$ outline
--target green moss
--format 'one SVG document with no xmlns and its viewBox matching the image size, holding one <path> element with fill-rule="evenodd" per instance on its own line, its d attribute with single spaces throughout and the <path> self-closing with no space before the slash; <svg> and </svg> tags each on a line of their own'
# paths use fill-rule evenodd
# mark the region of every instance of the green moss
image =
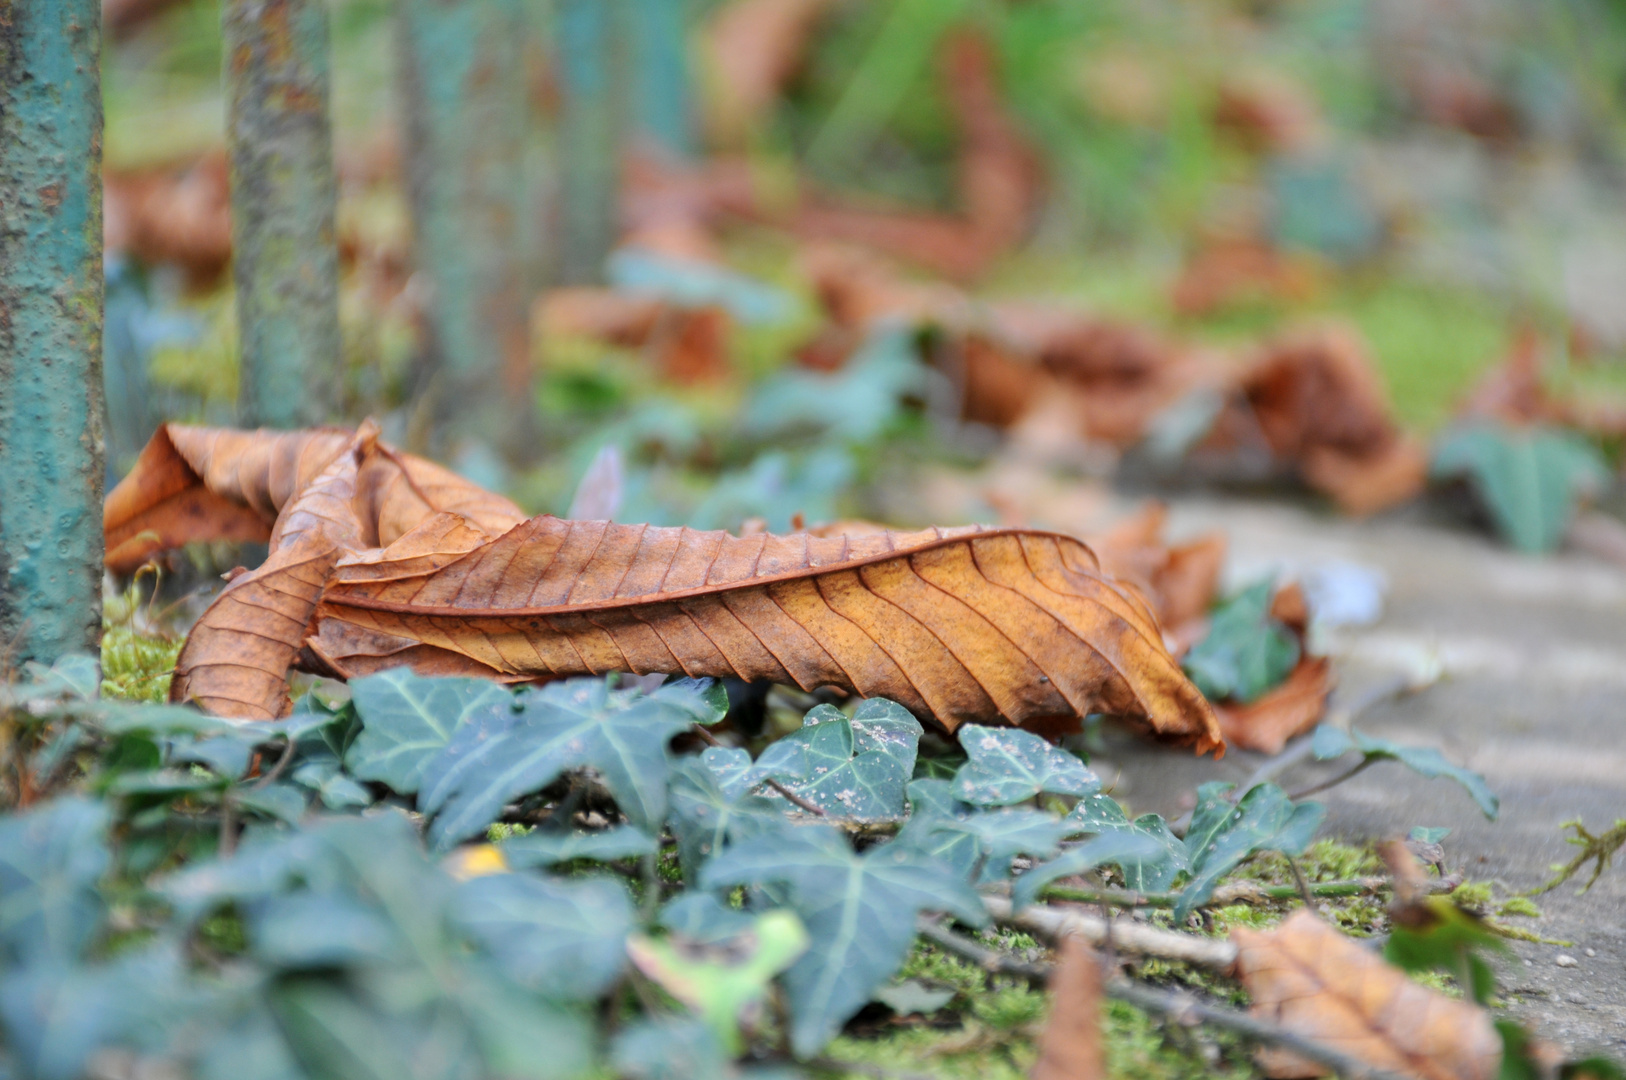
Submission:
<svg viewBox="0 0 1626 1080">
<path fill-rule="evenodd" d="M 136 701 L 161 702 L 167 700 L 172 673 L 183 641 L 179 638 L 142 629 L 142 598 L 137 588 L 133 586 L 123 594 L 107 598 L 104 603 L 103 635 L 101 644 L 102 692 L 107 697 Z"/>
<path fill-rule="evenodd" d="M 492 824 L 487 831 L 487 838 L 490 843 L 497 843 L 518 836 L 522 836 L 534 831 L 534 826 L 521 823 L 512 823 L 498 822 Z"/>
<path fill-rule="evenodd" d="M 1501 917 L 1517 917 L 1540 918 L 1542 913 L 1539 907 L 1527 897 L 1515 896 L 1501 904 L 1496 913 Z"/>
</svg>

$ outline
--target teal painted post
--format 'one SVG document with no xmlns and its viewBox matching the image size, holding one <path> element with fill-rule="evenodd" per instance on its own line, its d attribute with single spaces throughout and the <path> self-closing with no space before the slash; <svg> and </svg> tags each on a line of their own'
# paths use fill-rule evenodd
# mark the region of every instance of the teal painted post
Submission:
<svg viewBox="0 0 1626 1080">
<path fill-rule="evenodd" d="M 329 110 L 329 69 L 326 0 L 224 0 L 222 19 L 231 173 L 234 266 L 241 359 L 240 411 L 246 423 L 281 428 L 309 427 L 328 418 L 339 389 L 341 346 L 338 307 L 338 260 L 335 233 L 336 194 Z"/>
<path fill-rule="evenodd" d="M 688 52 L 688 0 L 631 0 L 628 11 L 633 23 L 630 36 L 634 51 L 632 78 L 636 99 L 639 132 L 649 137 L 665 152 L 677 158 L 688 158 L 694 151 L 694 140 Z"/>
<path fill-rule="evenodd" d="M 522 258 L 526 98 L 522 59 L 527 24 L 522 0 L 397 0 L 402 90 L 407 130 L 407 176 L 413 216 L 415 267 L 425 285 L 426 306 L 418 378 L 419 404 L 435 424 L 430 448 L 453 453 L 466 441 L 493 443 L 511 459 L 524 459 L 533 411 L 529 392 L 528 319 Z"/>
<path fill-rule="evenodd" d="M 560 275 L 569 284 L 596 283 L 603 279 L 605 261 L 617 239 L 619 207 L 619 117 L 621 107 L 615 79 L 615 24 L 619 0 L 556 0 L 555 43 L 561 87 L 561 110 L 558 153 L 561 172 Z"/>
<path fill-rule="evenodd" d="M 101 154 L 102 114 L 99 74 L 101 0 L 0 0 L 0 644 L 9 666 L 31 659 L 49 661 L 69 651 L 97 651 L 101 618 L 103 465 L 101 335 L 103 295 Z"/>
</svg>

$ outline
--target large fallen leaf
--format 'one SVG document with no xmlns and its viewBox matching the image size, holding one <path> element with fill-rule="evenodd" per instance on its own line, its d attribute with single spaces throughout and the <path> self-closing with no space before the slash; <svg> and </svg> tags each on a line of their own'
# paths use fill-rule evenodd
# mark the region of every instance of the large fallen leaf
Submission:
<svg viewBox="0 0 1626 1080">
<path fill-rule="evenodd" d="M 1255 1014 L 1280 1024 L 1290 1030 L 1377 1067 L 1431 1080 L 1488 1080 L 1497 1074 L 1503 1045 L 1485 1011 L 1414 983 L 1403 972 L 1305 910 L 1299 912 L 1272 931 L 1256 931 L 1237 926 L 1230 932 L 1239 949 L 1236 971 L 1253 999 Z M 1272 1052 L 1262 1056 L 1267 1074 L 1280 1078 L 1321 1076 L 1327 1070 L 1286 1053 Z"/>
<path fill-rule="evenodd" d="M 1053 1000 L 1050 1014 L 1040 1038 L 1039 1058 L 1030 1072 L 1030 1080 L 1103 1080 L 1107 1075 L 1101 1017 L 1103 995 L 1101 963 L 1093 949 L 1075 934 L 1061 940 L 1058 960 L 1049 982 Z"/>
<path fill-rule="evenodd" d="M 106 520 L 118 566 L 129 566 L 130 553 L 213 537 L 218 526 L 246 529 L 248 513 L 275 520 L 267 563 L 236 578 L 206 612 L 183 649 L 171 694 L 222 715 L 269 719 L 288 709 L 285 674 L 294 662 L 319 673 L 347 677 L 405 665 L 423 674 L 463 674 L 518 681 L 623 671 L 763 680 L 888 698 L 951 731 L 967 721 L 1022 724 L 1108 712 L 1137 722 L 1163 738 L 1222 748 L 1213 711 L 1167 652 L 1156 620 L 1134 590 L 1118 585 L 1080 541 L 1059 534 L 973 527 L 832 537 L 748 535 L 520 516 L 509 502 L 379 443 L 370 426 L 350 436 L 324 431 L 280 435 L 170 427 L 157 434 L 135 469 L 108 497 Z"/>
</svg>

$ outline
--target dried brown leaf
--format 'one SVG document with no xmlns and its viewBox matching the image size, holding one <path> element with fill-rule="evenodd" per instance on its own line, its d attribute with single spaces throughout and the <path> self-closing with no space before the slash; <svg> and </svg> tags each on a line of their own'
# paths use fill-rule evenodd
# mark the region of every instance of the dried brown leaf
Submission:
<svg viewBox="0 0 1626 1080">
<path fill-rule="evenodd" d="M 1101 962 L 1095 952 L 1078 935 L 1067 935 L 1060 941 L 1057 964 L 1050 978 L 1049 988 L 1052 996 L 1051 1012 L 1039 1040 L 1039 1057 L 1029 1074 L 1032 1080 L 1103 1080 L 1106 1076 L 1101 1015 L 1103 995 Z"/>
<path fill-rule="evenodd" d="M 1273 930 L 1257 931 L 1236 926 L 1230 933 L 1238 948 L 1237 973 L 1254 1001 L 1253 1012 L 1294 1032 L 1377 1067 L 1430 1080 L 1490 1080 L 1499 1070 L 1502 1044 L 1485 1010 L 1414 983 L 1403 972 L 1307 911 L 1299 911 Z M 1272 1078 L 1320 1077 L 1327 1069 L 1282 1051 L 1262 1053 L 1261 1063 Z"/>
<path fill-rule="evenodd" d="M 275 715 L 286 706 L 285 671 L 294 660 L 323 673 L 347 676 L 397 665 L 515 680 L 618 671 L 769 680 L 891 698 L 950 730 L 967 721 L 1035 725 L 1098 711 L 1123 716 L 1170 740 L 1222 749 L 1213 712 L 1165 649 L 1156 619 L 1132 589 L 1102 572 L 1091 550 L 1070 536 L 1022 530 L 932 529 L 916 533 L 769 536 L 523 518 L 511 504 L 421 460 L 397 454 L 371 432 L 234 432 L 169 425 L 108 501 L 109 527 L 154 533 L 141 544 L 208 538 L 212 519 L 171 522 L 178 497 L 201 487 L 224 503 L 276 519 L 268 562 L 231 582 L 188 641 L 172 693 L 232 717 Z"/>
<path fill-rule="evenodd" d="M 1280 753 L 1288 740 L 1313 728 L 1323 714 L 1332 685 L 1330 660 L 1325 657 L 1305 656 L 1284 681 L 1263 696 L 1248 704 L 1217 703 L 1215 709 L 1227 746 L 1272 755 Z"/>
</svg>

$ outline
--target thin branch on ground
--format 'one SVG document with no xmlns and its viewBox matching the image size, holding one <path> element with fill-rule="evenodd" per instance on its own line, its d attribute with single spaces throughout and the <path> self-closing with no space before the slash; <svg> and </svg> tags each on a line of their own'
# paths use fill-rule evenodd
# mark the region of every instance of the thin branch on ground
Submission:
<svg viewBox="0 0 1626 1080">
<path fill-rule="evenodd" d="M 807 812 L 821 817 L 827 816 L 825 810 L 797 795 L 776 779 L 769 778 L 761 781 L 792 804 Z M 703 726 L 697 723 L 690 726 L 712 747 L 722 747 L 726 745 Z"/>
<path fill-rule="evenodd" d="M 995 896 L 984 896 L 985 906 L 997 921 L 1051 940 L 1073 933 L 1093 945 L 1102 946 L 1110 938 L 1115 949 L 1120 952 L 1185 962 L 1215 971 L 1223 971 L 1231 967 L 1237 957 L 1237 947 L 1228 940 L 1197 937 L 1122 919 L 1110 925 L 1101 917 L 1079 911 L 1064 910 L 1035 904 L 1015 913 L 1009 900 Z"/>
<path fill-rule="evenodd" d="M 1290 855 L 1286 855 L 1286 860 L 1294 880 L 1295 885 L 1306 908 L 1314 911 L 1316 907 L 1316 898 L 1296 859 Z"/>
<path fill-rule="evenodd" d="M 1402 1074 L 1378 1068 L 1271 1022 L 1236 1010 L 1208 1004 L 1187 993 L 1161 990 L 1118 977 L 1107 981 L 1104 988 L 1107 995 L 1183 1025 L 1207 1024 L 1231 1031 L 1255 1042 L 1279 1047 L 1323 1066 L 1346 1080 L 1407 1080 Z"/>
<path fill-rule="evenodd" d="M 1168 892 L 1144 893 L 1113 888 L 1086 889 L 1053 885 L 1045 888 L 1042 894 L 1046 899 L 1102 904 L 1123 908 L 1173 908 L 1178 902 L 1181 894 Z M 1302 892 L 1296 884 L 1272 885 L 1249 881 L 1239 881 L 1220 886 L 1199 908 L 1223 907 L 1240 903 L 1263 904 L 1302 897 Z M 1390 888 L 1389 879 L 1381 877 L 1307 883 L 1310 894 L 1318 898 L 1332 898 L 1375 895 Z M 1448 879 L 1438 879 L 1430 882 L 1432 891 L 1449 892 L 1457 883 Z"/>
<path fill-rule="evenodd" d="M 256 789 L 264 788 L 277 780 L 285 770 L 291 761 L 295 753 L 297 739 L 288 736 L 285 741 L 285 746 L 271 770 L 261 777 L 255 785 Z"/>
<path fill-rule="evenodd" d="M 1289 1030 L 1280 1025 L 1231 1009 L 1209 1004 L 1186 992 L 1157 989 L 1118 976 L 1105 981 L 1105 994 L 1181 1025 L 1202 1023 L 1232 1031 L 1252 1041 L 1280 1047 L 1322 1065 L 1347 1080 L 1402 1080 L 1400 1074 L 1380 1069 Z M 1044 986 L 1052 965 L 1025 963 L 924 919 L 920 923 L 921 936 L 989 971 L 1025 979 L 1032 985 Z"/>
<path fill-rule="evenodd" d="M 1036 988 L 1043 988 L 1047 982 L 1051 965 L 1027 963 L 985 946 L 923 916 L 916 921 L 919 935 L 932 943 L 969 961 L 991 974 L 1004 974 L 1024 979 Z"/>
</svg>

